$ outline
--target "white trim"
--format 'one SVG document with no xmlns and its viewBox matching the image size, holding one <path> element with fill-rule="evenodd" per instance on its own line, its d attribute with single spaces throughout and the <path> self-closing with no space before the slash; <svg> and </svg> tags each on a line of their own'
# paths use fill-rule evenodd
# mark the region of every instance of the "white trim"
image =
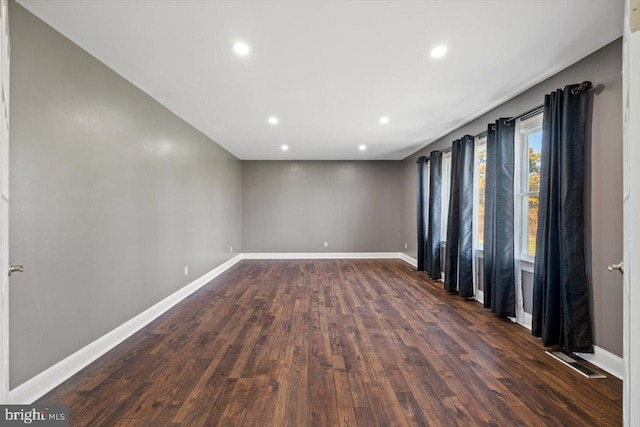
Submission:
<svg viewBox="0 0 640 427">
<path fill-rule="evenodd" d="M 594 354 L 586 353 L 574 353 L 578 356 L 589 362 L 610 374 L 622 380 L 624 379 L 624 362 L 622 358 L 597 346 L 594 346 Z"/>
<path fill-rule="evenodd" d="M 314 252 L 312 253 L 242 253 L 242 259 L 391 259 L 401 258 L 400 252 L 358 252 L 336 253 L 330 253 Z"/>
<path fill-rule="evenodd" d="M 403 253 L 399 253 L 399 258 L 412 266 L 417 268 L 417 260 Z"/>
<path fill-rule="evenodd" d="M 1 0 L 0 5 L 0 404 L 7 404 L 9 388 L 9 343 L 10 339 L 9 326 L 9 304 L 10 296 L 8 269 L 10 260 L 9 245 L 9 206 L 10 202 L 9 179 L 10 112 L 10 39 L 8 8 L 8 0 Z"/>
<path fill-rule="evenodd" d="M 533 329 L 532 328 L 532 314 L 522 310 L 521 317 L 522 315 L 522 322 L 518 321 L 517 323 L 529 330 Z"/>
<path fill-rule="evenodd" d="M 479 274 L 479 266 L 481 262 L 483 262 L 484 255 L 483 248 L 474 248 L 473 253 L 473 260 L 474 282 L 474 290 L 475 294 L 474 299 L 480 303 L 484 304 L 484 291 L 479 289 L 480 282 L 482 283 L 484 288 L 484 277 L 481 278 Z"/>
<path fill-rule="evenodd" d="M 533 274 L 535 274 L 535 265 L 533 260 L 525 259 L 520 259 L 520 270 L 526 272 Z"/>
<path fill-rule="evenodd" d="M 59 362 L 17 387 L 9 392 L 9 404 L 30 404 L 109 351 L 188 296 L 218 276 L 244 258 L 241 254 L 232 258 L 164 299 L 128 321 Z"/>
<path fill-rule="evenodd" d="M 574 353 L 578 356 L 589 362 L 610 374 L 622 380 L 624 375 L 624 363 L 622 358 L 611 353 L 597 346 L 594 346 L 594 353 Z M 532 314 L 522 311 L 523 321 L 517 321 L 513 318 L 509 318 L 516 323 L 530 330 L 532 329 Z"/>
</svg>

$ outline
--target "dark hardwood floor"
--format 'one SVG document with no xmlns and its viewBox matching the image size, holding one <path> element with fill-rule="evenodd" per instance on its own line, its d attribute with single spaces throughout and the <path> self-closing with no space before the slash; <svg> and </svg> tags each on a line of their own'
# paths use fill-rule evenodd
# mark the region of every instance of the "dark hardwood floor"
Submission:
<svg viewBox="0 0 640 427">
<path fill-rule="evenodd" d="M 462 425 L 600 426 L 621 425 L 622 384 L 617 378 L 586 379 L 544 353 L 544 348 L 525 328 L 496 318 L 476 302 L 445 293 L 440 283 L 435 283 L 400 260 L 267 260 L 241 262 L 41 399 L 39 403 L 70 404 L 71 425 L 84 426 L 286 426 L 349 426 Z"/>
</svg>

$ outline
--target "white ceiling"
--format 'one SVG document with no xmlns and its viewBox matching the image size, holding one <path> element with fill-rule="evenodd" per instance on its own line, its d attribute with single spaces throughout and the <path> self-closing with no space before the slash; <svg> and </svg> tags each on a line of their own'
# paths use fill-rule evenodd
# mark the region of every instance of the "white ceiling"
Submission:
<svg viewBox="0 0 640 427">
<path fill-rule="evenodd" d="M 252 1 L 18 1 L 22 5 L 205 134 L 241 159 L 400 159 L 621 36 L 623 17 L 623 0 L 441 1 Z M 252 50 L 244 59 L 233 52 L 234 41 L 245 41 Z M 430 57 L 431 48 L 442 43 L 448 46 L 448 54 L 438 61 Z M 280 118 L 277 126 L 266 123 L 270 115 Z M 379 125 L 380 116 L 389 116 L 388 125 Z M 289 144 L 289 152 L 280 151 L 281 144 Z M 359 144 L 367 144 L 366 152 L 358 151 Z"/>
</svg>

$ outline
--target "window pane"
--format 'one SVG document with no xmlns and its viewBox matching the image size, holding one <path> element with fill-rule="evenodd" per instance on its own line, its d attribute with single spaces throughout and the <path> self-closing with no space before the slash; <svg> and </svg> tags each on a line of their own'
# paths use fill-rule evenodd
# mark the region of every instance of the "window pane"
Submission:
<svg viewBox="0 0 640 427">
<path fill-rule="evenodd" d="M 483 245 L 484 241 L 484 224 L 485 202 L 486 171 L 486 143 L 484 148 L 479 149 L 478 154 L 478 175 L 479 195 L 477 225 L 478 229 L 477 233 L 478 245 Z"/>
<path fill-rule="evenodd" d="M 528 200 L 528 209 L 527 228 L 527 232 L 525 237 L 527 245 L 526 247 L 527 251 L 526 253 L 531 256 L 535 256 L 536 246 L 536 239 L 538 219 L 538 203 L 539 197 L 536 193 L 536 195 L 529 195 Z"/>
<path fill-rule="evenodd" d="M 450 193 L 451 171 L 451 158 L 452 160 L 451 152 L 447 152 L 443 154 L 442 165 L 441 207 L 441 241 L 446 241 L 446 234 L 448 223 L 448 214 Z"/>
<path fill-rule="evenodd" d="M 540 189 L 541 146 L 542 131 L 539 128 L 534 131 L 526 135 L 528 158 L 528 165 L 527 182 L 523 184 L 529 194 L 526 209 L 526 232 L 524 236 L 525 242 L 525 253 L 530 256 L 535 256 L 536 236 L 537 231 L 538 209 L 538 196 Z"/>
<path fill-rule="evenodd" d="M 538 131 L 528 135 L 528 153 L 529 157 L 528 178 L 528 193 L 538 193 L 540 189 L 540 176 L 541 154 L 541 142 L 542 132 Z"/>
</svg>

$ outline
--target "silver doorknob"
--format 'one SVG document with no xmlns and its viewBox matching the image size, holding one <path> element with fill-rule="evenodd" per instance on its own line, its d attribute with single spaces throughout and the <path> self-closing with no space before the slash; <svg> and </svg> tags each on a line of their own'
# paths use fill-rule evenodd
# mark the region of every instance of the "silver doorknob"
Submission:
<svg viewBox="0 0 640 427">
<path fill-rule="evenodd" d="M 619 262 L 621 263 L 613 264 L 609 264 L 608 266 L 608 270 L 611 271 L 615 270 L 619 271 L 622 275 L 624 272 L 624 267 L 623 262 Z"/>
<path fill-rule="evenodd" d="M 9 264 L 8 273 L 9 277 L 10 275 L 11 277 L 12 273 L 19 272 L 23 272 L 24 270 L 24 266 L 22 265 L 17 265 Z"/>
</svg>

